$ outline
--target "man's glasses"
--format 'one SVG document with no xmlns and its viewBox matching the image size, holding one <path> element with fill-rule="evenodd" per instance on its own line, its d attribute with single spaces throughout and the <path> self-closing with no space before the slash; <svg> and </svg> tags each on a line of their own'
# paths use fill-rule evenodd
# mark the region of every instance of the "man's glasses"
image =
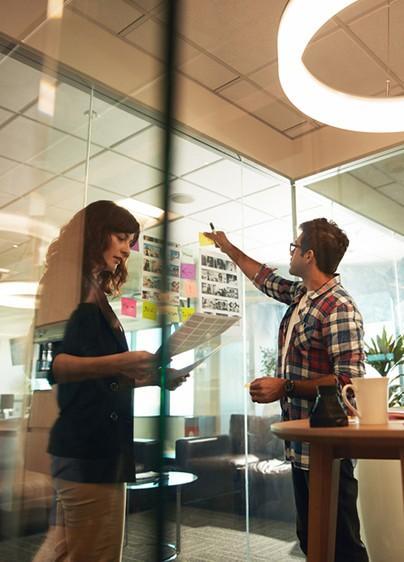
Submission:
<svg viewBox="0 0 404 562">
<path fill-rule="evenodd" d="M 289 248 L 290 254 L 293 254 L 296 248 L 301 248 L 301 245 L 293 243 L 290 243 Z"/>
</svg>

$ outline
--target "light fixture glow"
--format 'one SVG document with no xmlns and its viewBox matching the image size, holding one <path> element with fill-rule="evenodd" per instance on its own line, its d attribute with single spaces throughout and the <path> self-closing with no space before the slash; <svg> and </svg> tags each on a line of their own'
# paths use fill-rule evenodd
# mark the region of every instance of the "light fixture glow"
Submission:
<svg viewBox="0 0 404 562">
<path fill-rule="evenodd" d="M 15 308 L 34 309 L 35 307 L 36 295 L 38 287 L 38 282 L 0 282 L 0 306 Z"/>
<path fill-rule="evenodd" d="M 357 96 L 333 89 L 317 79 L 310 73 L 302 61 L 302 57 L 306 47 L 318 30 L 331 18 L 345 8 L 359 0 L 289 0 L 281 19 L 278 34 L 278 62 L 280 83 L 288 99 L 302 112 L 320 122 L 339 128 L 361 132 L 404 132 L 404 96 L 390 98 L 376 98 Z"/>
<path fill-rule="evenodd" d="M 50 19 L 60 19 L 64 16 L 63 15 L 64 0 L 48 0 L 47 7 L 47 18 Z"/>
<path fill-rule="evenodd" d="M 53 117 L 55 108 L 56 86 L 56 81 L 54 78 L 46 76 L 42 76 L 39 87 L 38 107 L 38 111 L 50 117 Z"/>
</svg>

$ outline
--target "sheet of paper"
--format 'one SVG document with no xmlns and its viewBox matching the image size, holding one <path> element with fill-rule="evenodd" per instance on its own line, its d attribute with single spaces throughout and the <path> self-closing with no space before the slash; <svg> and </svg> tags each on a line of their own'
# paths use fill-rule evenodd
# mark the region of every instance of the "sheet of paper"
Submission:
<svg viewBox="0 0 404 562">
<path fill-rule="evenodd" d="M 195 313 L 168 338 L 169 352 L 169 356 L 172 357 L 176 355 L 195 348 L 224 332 L 238 321 L 238 317 L 219 316 L 210 314 Z M 161 352 L 161 347 L 157 353 Z"/>
<path fill-rule="evenodd" d="M 217 346 L 215 349 L 201 358 L 189 365 L 180 369 L 176 369 L 172 371 L 173 372 L 168 375 L 170 376 L 174 376 L 172 377 L 177 378 L 185 375 L 192 372 L 193 370 L 218 351 L 223 346 Z"/>
</svg>

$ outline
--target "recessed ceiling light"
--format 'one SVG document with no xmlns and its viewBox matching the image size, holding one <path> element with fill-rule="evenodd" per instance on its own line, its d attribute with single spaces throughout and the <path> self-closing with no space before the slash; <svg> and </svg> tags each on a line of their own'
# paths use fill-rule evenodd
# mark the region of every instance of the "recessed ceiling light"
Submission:
<svg viewBox="0 0 404 562">
<path fill-rule="evenodd" d="M 183 193 L 174 193 L 170 195 L 170 197 L 171 201 L 178 204 L 189 204 L 195 201 L 195 198 L 191 195 Z"/>
</svg>

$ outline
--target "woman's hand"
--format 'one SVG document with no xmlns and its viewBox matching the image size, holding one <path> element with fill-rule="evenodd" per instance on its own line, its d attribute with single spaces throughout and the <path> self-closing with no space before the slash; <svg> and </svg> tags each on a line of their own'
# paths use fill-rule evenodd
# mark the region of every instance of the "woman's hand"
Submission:
<svg viewBox="0 0 404 562">
<path fill-rule="evenodd" d="M 134 386 L 146 386 L 158 384 L 159 377 L 158 377 L 156 356 L 153 354 L 146 351 L 130 351 L 118 354 L 117 354 L 119 375 L 123 377 Z"/>
<path fill-rule="evenodd" d="M 179 375 L 177 370 L 172 368 L 166 368 L 166 388 L 171 391 L 175 390 L 185 382 L 189 376 L 189 373 Z"/>
</svg>

